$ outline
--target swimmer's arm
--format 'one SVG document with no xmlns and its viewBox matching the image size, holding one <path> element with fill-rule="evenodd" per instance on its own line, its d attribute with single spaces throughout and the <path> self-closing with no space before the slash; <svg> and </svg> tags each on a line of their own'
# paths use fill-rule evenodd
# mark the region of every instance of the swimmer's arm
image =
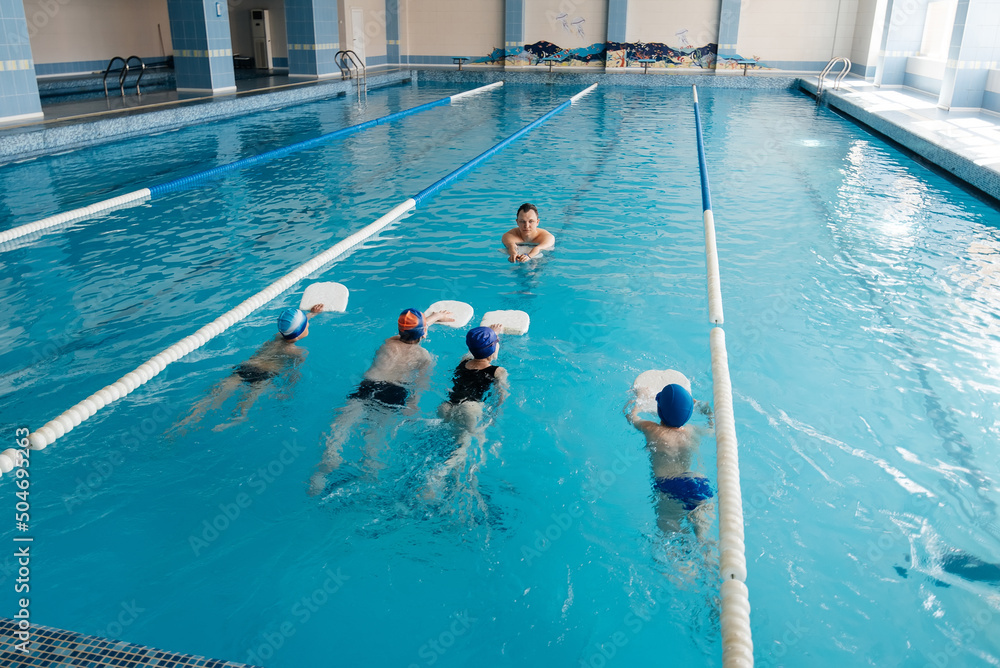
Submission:
<svg viewBox="0 0 1000 668">
<path fill-rule="evenodd" d="M 623 411 L 629 423 L 637 429 L 645 433 L 646 429 L 643 427 L 647 424 L 651 424 L 648 420 L 644 420 L 639 417 L 636 397 L 632 396 L 626 404 Z"/>
<path fill-rule="evenodd" d="M 714 413 L 711 405 L 707 402 L 698 400 L 695 403 L 699 412 L 707 417 L 709 427 L 714 427 Z"/>
<path fill-rule="evenodd" d="M 517 244 L 522 241 L 518 233 L 518 228 L 514 228 L 503 235 L 501 241 L 508 253 L 508 262 L 524 261 L 528 256 L 518 253 Z"/>
<path fill-rule="evenodd" d="M 451 312 L 446 310 L 438 311 L 426 315 L 424 320 L 426 329 L 429 329 L 431 325 L 440 322 L 454 322 L 455 318 Z"/>
<path fill-rule="evenodd" d="M 306 318 L 311 318 L 315 315 L 323 311 L 324 305 L 321 303 L 313 305 L 310 310 L 306 314 Z"/>
<path fill-rule="evenodd" d="M 532 248 L 527 254 L 528 258 L 533 258 L 539 253 L 544 250 L 548 250 L 554 247 L 555 241 L 555 236 L 546 231 L 538 230 L 542 233 L 537 242 L 537 245 Z"/>
<path fill-rule="evenodd" d="M 501 367 L 498 367 L 495 373 L 495 379 L 497 387 L 497 403 L 499 404 L 503 402 L 509 394 L 508 374 L 505 368 Z"/>
<path fill-rule="evenodd" d="M 425 357 L 418 362 L 416 368 L 416 377 L 414 381 L 414 389 L 412 399 L 407 401 L 407 405 L 403 412 L 404 415 L 416 415 L 419 411 L 419 405 L 420 399 L 424 391 L 428 388 L 429 384 L 430 371 L 433 366 L 433 359 L 428 352 Z"/>
</svg>

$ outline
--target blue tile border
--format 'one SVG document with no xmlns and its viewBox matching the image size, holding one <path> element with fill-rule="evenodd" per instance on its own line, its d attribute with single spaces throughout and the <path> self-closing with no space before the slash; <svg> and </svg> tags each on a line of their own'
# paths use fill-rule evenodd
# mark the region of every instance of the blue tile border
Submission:
<svg viewBox="0 0 1000 668">
<path fill-rule="evenodd" d="M 942 79 L 936 79 L 907 72 L 904 77 L 903 85 L 936 96 L 941 93 Z"/>
<path fill-rule="evenodd" d="M 291 105 L 355 93 L 355 82 L 351 80 L 328 80 L 265 93 L 256 92 L 239 95 L 228 95 L 164 109 L 144 111 L 140 108 L 129 114 L 69 125 L 39 126 L 28 128 L 14 128 L 6 132 L 0 127 L 0 164 L 80 148 L 112 142 L 212 121 L 272 110 Z M 368 84 L 370 89 L 402 83 L 413 79 L 415 75 L 410 69 L 369 75 Z"/>
<path fill-rule="evenodd" d="M 110 59 L 102 60 L 77 61 L 54 63 L 35 63 L 35 70 L 37 76 L 44 76 L 98 72 L 104 73 Z M 170 59 L 165 57 L 142 57 L 147 67 L 165 63 Z"/>
<path fill-rule="evenodd" d="M 21 640 L 17 637 L 18 623 L 11 619 L 0 618 L 0 665 L 28 668 L 56 668 L 60 666 L 85 666 L 89 668 L 119 667 L 230 668 L 248 668 L 247 664 L 159 650 L 145 646 L 36 625 L 31 625 L 29 651 L 23 652 L 15 648 Z"/>
<path fill-rule="evenodd" d="M 977 165 L 973 160 L 932 142 L 891 121 L 869 111 L 845 98 L 842 91 L 824 90 L 822 101 L 830 107 L 839 111 L 869 128 L 875 133 L 892 141 L 995 200 L 1000 200 L 1000 172 L 987 166 Z M 808 80 L 798 79 L 797 88 L 815 96 L 816 83 Z"/>
</svg>

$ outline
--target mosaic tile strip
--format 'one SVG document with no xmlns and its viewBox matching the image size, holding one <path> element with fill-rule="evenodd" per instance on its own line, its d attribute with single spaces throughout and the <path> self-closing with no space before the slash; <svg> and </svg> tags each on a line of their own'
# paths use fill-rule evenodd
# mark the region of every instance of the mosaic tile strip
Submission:
<svg viewBox="0 0 1000 668">
<path fill-rule="evenodd" d="M 98 668 L 106 666 L 138 668 L 147 666 L 165 668 L 248 668 L 248 664 L 212 659 L 166 651 L 124 642 L 36 625 L 32 625 L 30 648 L 26 654 L 15 647 L 19 641 L 15 635 L 17 621 L 0 617 L 0 665 L 33 668 L 68 666 Z"/>
<path fill-rule="evenodd" d="M 480 85 L 501 80 L 513 84 L 557 84 L 570 86 L 581 85 L 585 86 L 597 82 L 603 87 L 616 86 L 643 87 L 669 87 L 697 85 L 701 87 L 770 90 L 790 90 L 795 88 L 798 77 L 790 75 L 746 76 L 708 72 L 704 74 L 652 74 L 615 72 L 546 72 L 544 67 L 537 70 L 464 69 L 460 72 L 452 69 L 417 70 L 417 81 L 457 83 Z"/>
</svg>

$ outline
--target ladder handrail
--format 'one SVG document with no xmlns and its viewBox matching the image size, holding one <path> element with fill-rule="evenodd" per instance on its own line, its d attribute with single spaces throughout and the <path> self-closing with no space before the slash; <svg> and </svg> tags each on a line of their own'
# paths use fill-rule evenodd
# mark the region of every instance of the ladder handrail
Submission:
<svg viewBox="0 0 1000 668">
<path fill-rule="evenodd" d="M 119 60 L 123 62 L 123 70 L 127 71 L 127 61 L 121 57 L 115 55 L 110 61 L 104 72 L 103 81 L 104 91 L 107 98 L 109 95 L 106 82 L 108 75 L 111 71 L 111 69 L 115 62 Z"/>
<path fill-rule="evenodd" d="M 823 86 L 825 78 L 836 64 L 842 61 L 844 64 L 844 68 L 838 74 L 835 80 L 834 90 L 839 90 L 840 83 L 846 76 L 852 66 L 851 60 L 846 57 L 841 56 L 832 58 L 818 77 L 817 95 L 821 94 L 823 90 Z"/>
<path fill-rule="evenodd" d="M 124 61 L 125 65 L 120 76 L 120 88 L 124 97 L 124 83 L 130 69 L 128 64 L 134 60 L 137 60 L 140 68 L 139 76 L 136 81 L 136 91 L 137 95 L 141 95 L 139 84 L 146 69 L 144 62 L 141 58 L 135 55 L 131 55 Z"/>
<path fill-rule="evenodd" d="M 346 54 L 346 50 L 339 50 L 335 55 L 335 62 L 340 70 L 343 78 L 352 78 L 352 73 L 349 66 L 345 62 L 344 54 Z"/>
<path fill-rule="evenodd" d="M 359 76 L 356 77 L 358 94 L 360 100 L 362 89 L 367 96 L 367 76 L 365 64 L 358 54 L 352 50 L 340 50 L 337 55 L 340 56 L 342 61 L 347 61 L 354 66 L 354 70 L 357 71 Z M 341 67 L 343 73 L 344 68 Z M 348 68 L 348 72 L 352 71 Z"/>
</svg>

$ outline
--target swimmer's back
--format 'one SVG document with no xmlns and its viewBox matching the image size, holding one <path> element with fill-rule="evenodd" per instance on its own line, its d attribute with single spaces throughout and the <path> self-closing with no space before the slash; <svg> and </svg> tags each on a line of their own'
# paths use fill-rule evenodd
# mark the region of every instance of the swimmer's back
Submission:
<svg viewBox="0 0 1000 668">
<path fill-rule="evenodd" d="M 386 340 L 377 351 L 373 363 L 364 375 L 364 379 L 402 384 L 409 383 L 415 373 L 430 365 L 432 358 L 429 352 L 418 344 L 410 344 L 402 342 L 398 336 Z"/>
</svg>

